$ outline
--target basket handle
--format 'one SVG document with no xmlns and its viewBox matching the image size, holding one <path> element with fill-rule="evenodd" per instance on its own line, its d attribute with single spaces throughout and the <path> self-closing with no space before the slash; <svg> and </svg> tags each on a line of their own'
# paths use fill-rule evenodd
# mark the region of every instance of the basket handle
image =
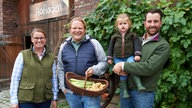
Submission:
<svg viewBox="0 0 192 108">
<path fill-rule="evenodd" d="M 86 75 L 84 84 L 84 88 L 86 88 L 86 84 L 88 76 L 86 73 Z"/>
</svg>

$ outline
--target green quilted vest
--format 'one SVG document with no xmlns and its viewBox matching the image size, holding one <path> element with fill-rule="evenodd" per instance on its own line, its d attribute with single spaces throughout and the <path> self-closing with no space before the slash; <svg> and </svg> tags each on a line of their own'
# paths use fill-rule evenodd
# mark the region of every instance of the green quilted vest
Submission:
<svg viewBox="0 0 192 108">
<path fill-rule="evenodd" d="M 49 100 L 53 98 L 52 87 L 52 75 L 53 77 L 52 68 L 54 60 L 54 56 L 53 55 L 47 47 L 46 50 L 45 54 L 41 60 L 37 57 L 39 56 L 32 52 L 32 48 L 30 49 L 24 50 L 22 51 L 24 64 L 23 70 L 19 87 L 18 94 L 18 98 L 19 102 L 32 102 L 36 103 L 43 102 Z"/>
</svg>

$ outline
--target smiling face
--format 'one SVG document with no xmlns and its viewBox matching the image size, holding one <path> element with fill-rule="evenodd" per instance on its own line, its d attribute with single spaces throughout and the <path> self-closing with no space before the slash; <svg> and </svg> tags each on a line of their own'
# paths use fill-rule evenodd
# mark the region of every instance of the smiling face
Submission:
<svg viewBox="0 0 192 108">
<path fill-rule="evenodd" d="M 34 32 L 31 38 L 31 40 L 34 46 L 34 48 L 44 48 L 45 42 L 46 44 L 46 39 L 45 35 L 41 32 L 36 32 L 38 31 Z"/>
<path fill-rule="evenodd" d="M 146 29 L 147 33 L 147 37 L 153 36 L 154 35 L 158 33 L 161 27 L 162 23 L 161 18 L 159 13 L 148 13 L 146 16 L 146 20 L 144 21 L 144 25 Z"/>
<path fill-rule="evenodd" d="M 80 42 L 84 36 L 86 32 L 85 26 L 83 22 L 79 20 L 73 20 L 71 23 L 70 30 L 70 34 L 71 34 L 74 41 L 76 42 Z"/>
</svg>

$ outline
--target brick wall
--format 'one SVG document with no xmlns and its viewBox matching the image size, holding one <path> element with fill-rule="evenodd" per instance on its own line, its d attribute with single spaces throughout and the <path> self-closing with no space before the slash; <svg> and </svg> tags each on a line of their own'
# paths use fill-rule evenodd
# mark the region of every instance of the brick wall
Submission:
<svg viewBox="0 0 192 108">
<path fill-rule="evenodd" d="M 74 15 L 75 13 L 75 16 L 78 16 L 83 17 L 87 15 L 91 12 L 94 11 L 100 1 L 101 0 L 75 0 L 75 5 L 74 3 L 75 7 L 74 9 L 75 11 Z"/>
<path fill-rule="evenodd" d="M 16 0 L 0 0 L 0 34 L 4 34 L 11 35 L 17 34 L 17 29 L 16 31 L 19 21 L 18 17 L 17 13 L 18 15 L 17 9 L 18 11 L 18 3 L 17 5 L 18 1 Z M 83 17 L 88 15 L 89 13 L 94 11 L 100 1 L 101 0 L 74 0 L 74 14 L 75 16 L 79 16 Z M 43 1 L 41 0 L 37 0 L 34 2 L 39 1 Z"/>
<path fill-rule="evenodd" d="M 17 18 L 18 18 L 17 15 L 17 1 L 15 0 L 3 0 L 2 5 L 3 5 L 2 9 L 3 7 L 3 15 L 2 13 L 3 17 L 3 34 L 10 35 L 18 34 L 17 33 L 17 29 L 16 31 L 18 23 Z"/>
<path fill-rule="evenodd" d="M 3 19 L 2 14 L 3 16 L 2 9 L 2 0 L 0 0 L 0 35 L 3 34 Z"/>
</svg>

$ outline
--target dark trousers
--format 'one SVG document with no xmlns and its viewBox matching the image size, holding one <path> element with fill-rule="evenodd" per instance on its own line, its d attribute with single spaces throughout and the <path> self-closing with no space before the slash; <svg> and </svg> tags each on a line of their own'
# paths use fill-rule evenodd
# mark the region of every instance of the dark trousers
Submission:
<svg viewBox="0 0 192 108">
<path fill-rule="evenodd" d="M 39 103 L 27 102 L 23 103 L 19 103 L 19 108 L 50 108 L 51 102 L 51 100 L 47 101 Z"/>
</svg>

